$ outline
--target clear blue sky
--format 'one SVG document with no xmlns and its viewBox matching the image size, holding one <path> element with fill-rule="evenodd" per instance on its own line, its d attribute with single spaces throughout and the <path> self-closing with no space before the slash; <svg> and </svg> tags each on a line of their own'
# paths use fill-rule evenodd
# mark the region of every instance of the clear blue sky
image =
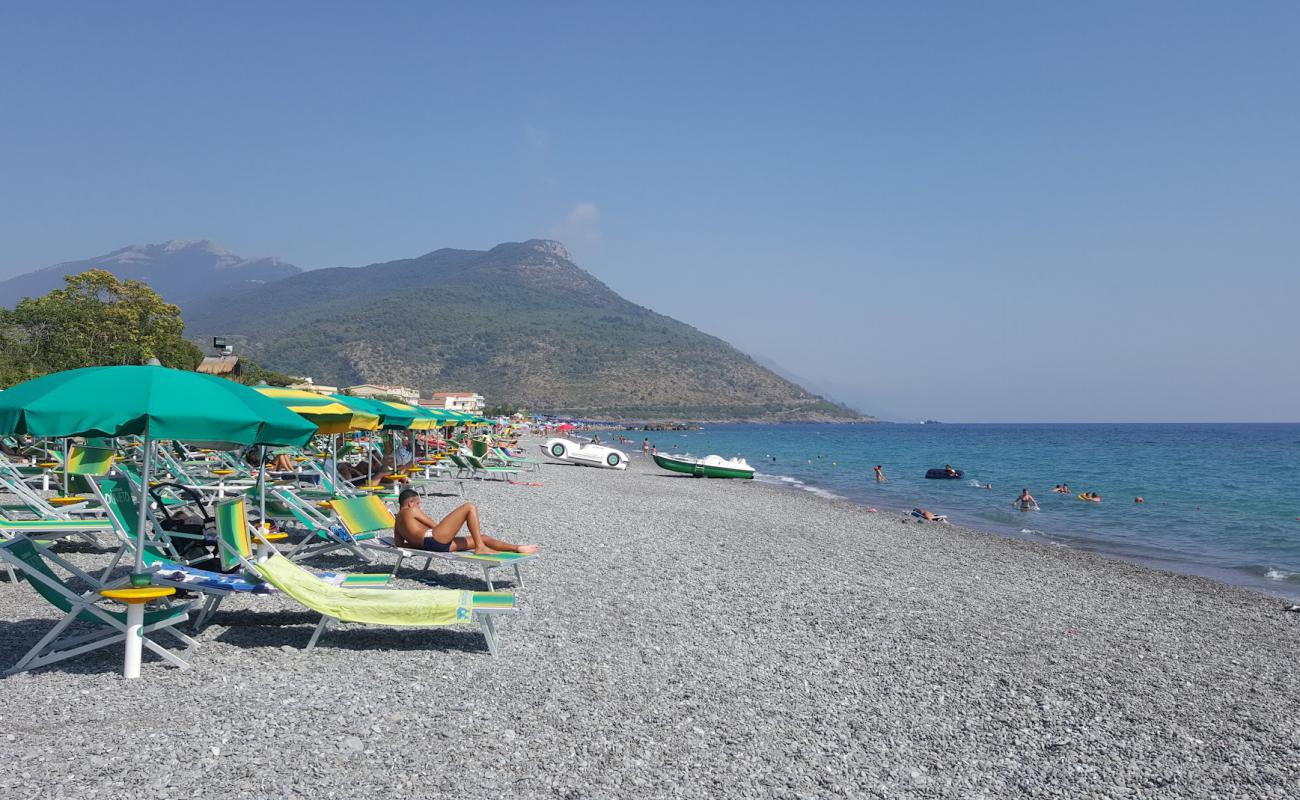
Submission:
<svg viewBox="0 0 1300 800">
<path fill-rule="evenodd" d="M 0 274 L 6 275 L 135 243 L 208 237 L 245 256 L 276 255 L 305 267 L 367 264 L 450 246 L 476 248 L 538 236 L 564 240 L 580 263 L 626 296 L 769 358 L 861 408 L 902 420 L 1300 420 L 1300 7 L 1297 3 L 825 3 L 615 4 L 33 3 L 0 9 Z"/>
</svg>

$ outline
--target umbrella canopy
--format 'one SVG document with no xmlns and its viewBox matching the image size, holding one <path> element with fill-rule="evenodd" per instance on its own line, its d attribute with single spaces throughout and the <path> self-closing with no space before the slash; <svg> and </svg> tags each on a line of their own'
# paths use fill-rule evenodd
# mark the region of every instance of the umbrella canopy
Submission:
<svg viewBox="0 0 1300 800">
<path fill-rule="evenodd" d="M 387 402 L 366 398 L 337 394 L 333 394 L 332 398 L 351 408 L 363 410 L 378 416 L 381 428 L 390 429 L 405 429 L 410 428 L 415 419 L 415 412 L 402 409 L 403 404 Z"/>
<path fill-rule="evenodd" d="M 320 434 L 344 433 L 350 430 L 374 430 L 380 428 L 380 420 L 377 414 L 348 406 L 332 398 L 316 393 L 279 387 L 257 386 L 255 390 L 315 424 Z"/>
<path fill-rule="evenodd" d="M 409 427 L 415 430 L 426 430 L 441 427 L 442 421 L 430 411 L 422 407 L 391 401 L 378 401 L 383 405 L 391 407 L 404 414 L 410 413 L 413 417 Z"/>
<path fill-rule="evenodd" d="M 441 427 L 451 424 L 455 424 L 460 422 L 460 416 L 457 412 L 447 409 L 422 407 L 424 411 L 433 418 L 439 421 Z"/>
<path fill-rule="evenodd" d="M 147 435 L 150 439 L 171 439 L 245 445 L 257 444 L 298 446 L 307 443 L 317 427 L 276 402 L 243 385 L 214 376 L 156 366 L 109 366 L 75 369 L 36 378 L 0 392 L 0 434 L 27 434 L 42 437 Z"/>
<path fill-rule="evenodd" d="M 226 445 L 305 445 L 316 432 L 316 425 L 248 387 L 215 376 L 154 366 L 111 366 L 80 368 L 36 378 L 0 392 L 0 434 L 28 434 L 40 437 L 101 436 L 113 437 L 139 435 L 145 438 L 138 507 L 136 554 L 132 580 L 142 576 L 146 585 L 150 579 L 144 574 L 143 557 L 147 519 L 147 497 L 155 440 L 164 439 L 211 442 Z"/>
</svg>

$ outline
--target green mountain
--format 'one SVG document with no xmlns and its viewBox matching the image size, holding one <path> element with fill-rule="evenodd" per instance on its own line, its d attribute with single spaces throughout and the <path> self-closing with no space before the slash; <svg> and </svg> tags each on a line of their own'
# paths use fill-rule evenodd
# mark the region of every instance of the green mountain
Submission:
<svg viewBox="0 0 1300 800">
<path fill-rule="evenodd" d="M 332 384 L 399 383 L 427 391 L 475 390 L 492 404 L 519 405 L 529 409 L 595 417 L 649 419 L 863 420 L 862 415 L 812 394 L 762 366 L 719 339 L 626 300 L 574 264 L 561 244 L 551 240 L 501 244 L 487 251 L 442 249 L 420 257 L 360 267 L 312 270 L 248 289 L 212 294 L 184 305 L 187 334 L 205 343 L 214 335 L 226 335 L 236 349 L 270 368 Z"/>
</svg>

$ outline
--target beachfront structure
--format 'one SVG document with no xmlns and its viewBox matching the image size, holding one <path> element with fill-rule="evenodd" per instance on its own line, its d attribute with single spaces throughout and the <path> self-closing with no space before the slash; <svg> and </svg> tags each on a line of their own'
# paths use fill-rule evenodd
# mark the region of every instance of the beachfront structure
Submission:
<svg viewBox="0 0 1300 800">
<path fill-rule="evenodd" d="M 418 390 L 403 386 L 397 385 L 369 384 L 363 384 L 348 387 L 343 391 L 349 395 L 367 398 L 394 398 L 409 404 L 416 404 L 420 398 Z"/>
<path fill-rule="evenodd" d="M 307 391 L 324 395 L 330 395 L 339 393 L 339 387 L 320 384 L 315 384 L 313 378 L 309 377 L 295 377 L 295 383 L 289 384 L 287 388 L 303 391 Z"/>
<path fill-rule="evenodd" d="M 242 366 L 238 356 L 230 355 L 204 357 L 196 369 L 197 372 L 213 375 L 237 381 L 242 377 Z"/>
<path fill-rule="evenodd" d="M 434 392 L 431 399 L 419 401 L 420 405 L 430 408 L 435 408 L 478 414 L 484 409 L 484 397 L 474 392 Z"/>
</svg>

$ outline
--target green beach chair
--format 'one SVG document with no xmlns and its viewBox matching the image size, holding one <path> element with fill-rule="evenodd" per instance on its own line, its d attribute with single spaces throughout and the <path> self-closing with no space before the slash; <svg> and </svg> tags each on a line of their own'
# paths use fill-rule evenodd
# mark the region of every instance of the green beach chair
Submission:
<svg viewBox="0 0 1300 800">
<path fill-rule="evenodd" d="M 358 535 L 353 535 L 337 516 L 337 503 L 370 498 L 382 504 L 382 500 L 376 496 L 370 495 L 353 498 L 337 498 L 323 502 L 330 507 L 328 512 L 286 488 L 278 487 L 270 492 L 273 498 L 287 508 L 300 527 L 306 529 L 306 536 L 287 552 L 287 557 L 295 561 L 343 550 L 347 551 L 364 563 L 372 563 L 375 559 L 366 552 L 368 541 L 374 539 L 378 531 L 363 531 Z"/>
<path fill-rule="evenodd" d="M 537 554 L 505 553 L 478 554 L 471 552 L 441 552 L 403 547 L 396 544 L 395 536 L 379 536 L 378 541 L 391 549 L 397 556 L 397 561 L 393 569 L 394 575 L 407 558 L 425 558 L 425 563 L 420 572 L 428 571 L 434 560 L 452 563 L 457 563 L 481 570 L 484 580 L 490 592 L 495 590 L 492 571 L 501 568 L 512 568 L 516 581 L 515 588 L 521 588 L 524 583 L 520 570 L 521 566 L 537 558 Z"/>
<path fill-rule="evenodd" d="M 102 574 L 106 576 L 114 569 L 123 557 L 132 553 L 139 537 L 137 499 L 139 486 L 126 477 L 109 476 L 89 479 L 90 488 L 104 510 L 112 531 L 119 539 L 120 547 Z M 168 559 L 186 565 L 210 559 L 211 555 L 207 548 L 216 546 L 215 538 L 202 534 L 166 530 L 161 527 L 151 506 L 146 506 L 148 530 L 143 540 L 146 548 L 152 548 Z M 188 557 L 182 550 L 182 545 L 186 552 L 201 548 L 199 553 Z"/>
<path fill-rule="evenodd" d="M 223 570 L 228 571 L 239 567 L 248 561 L 261 560 L 263 556 L 278 552 L 271 541 L 266 538 L 248 522 L 246 498 L 234 498 L 217 504 L 215 511 L 217 536 L 221 552 L 220 557 Z M 390 588 L 392 577 L 388 573 L 345 573 L 324 572 L 313 575 L 334 585 L 349 588 Z M 254 555 L 254 541 L 260 542 L 262 551 Z"/>
<path fill-rule="evenodd" d="M 426 558 L 422 571 L 428 570 L 434 559 L 446 562 L 463 564 L 481 570 L 489 591 L 495 590 L 491 574 L 493 570 L 504 567 L 513 568 L 518 587 L 524 584 L 519 567 L 537 558 L 536 554 L 503 553 L 477 554 L 470 552 L 439 552 L 413 549 L 398 546 L 392 534 L 396 521 L 392 513 L 378 498 L 372 496 L 333 502 L 335 512 L 350 534 L 356 535 L 364 533 L 379 534 L 377 540 L 398 557 L 393 570 L 394 575 L 406 558 Z"/>
<path fill-rule="evenodd" d="M 510 467 L 485 465 L 479 457 L 472 455 L 462 455 L 475 472 L 475 474 L 485 479 L 507 480 L 519 474 L 520 470 Z"/>
<path fill-rule="evenodd" d="M 357 623 L 389 627 L 427 627 L 478 624 L 485 638 L 489 652 L 495 657 L 498 653 L 495 624 L 495 616 L 516 611 L 515 596 L 507 592 L 477 592 L 447 589 L 398 589 L 381 592 L 336 587 L 320 580 L 284 556 L 277 554 L 260 563 L 246 562 L 246 566 L 299 604 L 322 615 L 305 649 L 313 650 L 323 632 L 336 623 Z"/>
<path fill-rule="evenodd" d="M 67 580 L 75 578 L 95 587 L 96 583 L 92 577 L 37 543 L 25 538 L 18 538 L 0 544 L 0 560 L 20 571 L 39 595 L 62 612 L 64 617 L 6 672 L 6 676 L 44 666 L 125 641 L 127 629 L 125 612 L 113 610 L 100 604 L 103 600 L 94 592 L 80 594 L 71 588 Z M 186 656 L 198 644 L 175 628 L 188 619 L 189 603 L 165 606 L 145 613 L 142 644 L 167 662 L 182 669 L 191 666 Z M 186 647 L 179 654 L 168 651 L 147 635 L 161 631 L 179 640 Z M 71 576 L 67 579 L 59 577 L 50 564 L 56 565 Z M 75 631 L 68 630 L 75 622 L 80 626 Z"/>
<path fill-rule="evenodd" d="M 521 468 L 526 467 L 534 471 L 538 471 L 542 462 L 538 460 L 512 454 L 504 448 L 499 446 L 493 446 L 490 452 L 491 456 L 496 459 L 503 465 L 508 467 Z"/>
<path fill-rule="evenodd" d="M 478 477 L 473 466 L 458 452 L 448 452 L 447 457 L 457 468 L 456 478 L 474 478 Z"/>
</svg>

